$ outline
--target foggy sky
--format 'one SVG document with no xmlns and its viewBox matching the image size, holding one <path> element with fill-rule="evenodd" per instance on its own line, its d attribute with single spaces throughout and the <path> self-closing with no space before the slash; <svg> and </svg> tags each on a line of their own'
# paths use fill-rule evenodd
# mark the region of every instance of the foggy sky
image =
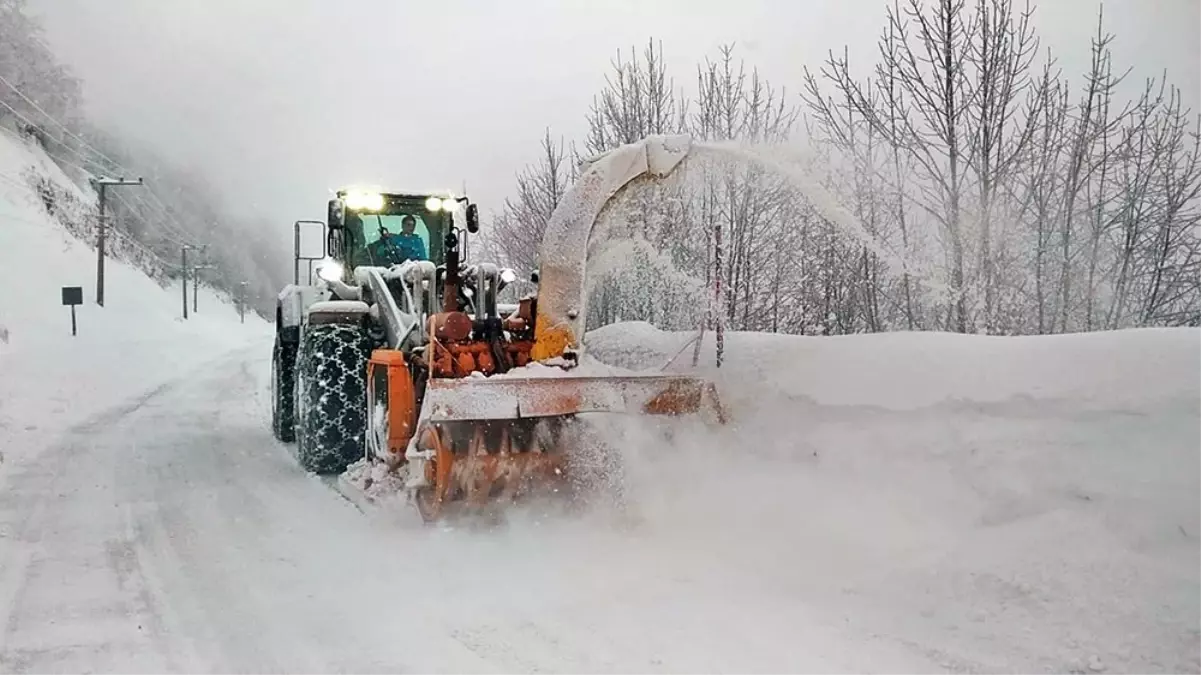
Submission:
<svg viewBox="0 0 1201 675">
<path fill-rule="evenodd" d="M 83 81 L 92 120 L 153 147 L 176 163 L 197 168 L 240 207 L 279 222 L 281 231 L 295 219 L 322 217 L 329 191 L 344 184 L 375 183 L 398 189 L 459 189 L 464 182 L 484 213 L 497 208 L 512 188 L 514 172 L 534 159 L 545 126 L 570 139 L 582 136 L 585 112 L 616 51 L 660 38 L 679 87 L 691 85 L 697 62 L 727 42 L 736 42 L 749 62 L 792 95 L 799 90 L 802 65 L 816 69 L 829 50 L 849 45 L 852 59 L 866 65 L 875 60 L 875 37 L 883 26 L 884 0 L 324 0 L 30 0 L 30 7 L 45 21 L 50 45 Z M 1166 69 L 1195 111 L 1201 108 L 1201 4 L 1198 0 L 1107 0 L 1106 28 L 1117 35 L 1114 64 L 1120 69 L 1132 65 L 1131 86 Z M 1088 38 L 1095 32 L 1097 0 L 1041 0 L 1036 17 L 1044 45 L 1054 49 L 1066 74 L 1079 75 L 1088 66 Z"/>
</svg>

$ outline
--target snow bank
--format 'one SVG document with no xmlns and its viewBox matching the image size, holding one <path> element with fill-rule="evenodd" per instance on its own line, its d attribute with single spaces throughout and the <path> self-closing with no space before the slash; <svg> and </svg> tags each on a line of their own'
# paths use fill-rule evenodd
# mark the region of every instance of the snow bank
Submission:
<svg viewBox="0 0 1201 675">
<path fill-rule="evenodd" d="M 877 406 L 893 410 L 913 410 L 954 400 L 974 403 L 1070 399 L 1075 403 L 1107 407 L 1145 404 L 1166 399 L 1196 397 L 1201 386 L 1201 330 L 1185 329 L 1146 329 L 1032 337 L 1002 337 L 930 332 L 909 332 L 823 337 L 727 332 L 723 368 L 716 369 L 714 333 L 706 332 L 699 370 L 725 384 L 731 402 L 747 404 L 765 395 L 807 399 L 825 405 Z M 690 370 L 693 346 L 684 347 L 698 336 L 696 332 L 664 332 L 643 321 L 609 325 L 589 333 L 585 343 L 588 355 L 610 365 L 637 369 L 658 368 L 678 354 L 668 371 Z"/>
<path fill-rule="evenodd" d="M 951 672 L 1201 671 L 1201 336 L 1197 329 L 1150 330 L 1019 338 L 910 333 L 815 338 L 728 332 L 724 366 L 713 369 L 714 344 L 707 334 L 700 371 L 712 376 L 734 417 L 727 430 L 681 428 L 666 446 L 654 425 L 615 424 L 609 438 L 627 460 L 627 489 L 644 524 L 639 538 L 655 542 L 655 566 L 678 568 L 713 583 L 736 570 L 763 594 L 787 594 L 832 622 L 907 645 Z M 617 366 L 656 369 L 680 352 L 670 371 L 689 371 L 692 348 L 679 352 L 695 334 L 661 332 L 644 322 L 607 326 L 586 336 L 587 354 Z M 894 662 L 877 664 L 883 671 L 909 669 Z"/>
<path fill-rule="evenodd" d="M 164 288 L 134 267 L 110 257 L 106 262 L 106 307 L 95 305 L 96 251 L 75 238 L 47 213 L 37 193 L 25 179 L 31 169 L 87 203 L 94 203 L 96 197 L 79 188 L 37 147 L 0 126 L 0 287 L 7 290 L 0 299 L 0 450 L 9 465 L 35 451 L 57 431 L 174 378 L 183 377 L 210 358 L 240 346 L 262 342 L 271 328 L 252 313 L 243 325 L 229 300 L 203 287 L 199 294 L 199 312 L 186 322 L 181 319 L 181 289 L 177 283 Z M 72 337 L 69 309 L 61 305 L 62 286 L 83 286 L 85 304 L 77 308 L 78 336 Z"/>
</svg>

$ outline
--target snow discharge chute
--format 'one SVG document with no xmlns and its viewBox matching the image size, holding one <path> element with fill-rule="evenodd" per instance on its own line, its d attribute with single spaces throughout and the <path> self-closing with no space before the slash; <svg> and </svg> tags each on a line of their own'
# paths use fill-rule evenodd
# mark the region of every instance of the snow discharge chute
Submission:
<svg viewBox="0 0 1201 675">
<path fill-rule="evenodd" d="M 540 250 L 539 311 L 534 358 L 541 360 L 561 355 L 566 350 L 578 350 L 581 345 L 586 316 L 585 267 L 590 236 L 602 209 L 623 187 L 645 174 L 664 178 L 675 169 L 692 148 L 689 136 L 652 136 L 640 142 L 623 146 L 592 159 L 576 183 L 570 187 L 548 222 Z"/>
<path fill-rule="evenodd" d="M 582 361 L 586 305 L 585 273 L 589 238 L 604 205 L 632 180 L 644 175 L 667 176 L 692 147 L 687 137 L 652 137 L 594 158 L 551 216 L 539 252 L 539 291 L 510 307 L 499 305 L 496 297 L 515 275 L 490 263 L 461 260 L 459 241 L 461 215 L 469 233 L 479 230 L 475 205 L 452 195 L 341 192 L 329 205 L 329 258 L 342 266 L 340 280 L 320 274 L 313 289 L 291 287 L 281 294 L 280 331 L 277 340 L 277 436 L 286 439 L 290 418 L 302 464 L 313 470 L 347 471 L 342 480 L 363 489 L 390 477 L 403 483 L 427 522 L 458 512 L 484 510 L 539 493 L 575 496 L 609 480 L 603 470 L 612 460 L 582 459 L 580 416 L 590 414 L 693 415 L 722 424 L 725 417 L 712 382 L 681 375 L 618 373 Z M 389 231 L 402 226 L 412 241 L 417 223 L 429 244 L 428 259 L 376 262 L 387 250 L 424 250 Z M 294 332 L 283 317 L 298 317 Z M 291 337 L 299 346 L 287 349 Z"/>
</svg>

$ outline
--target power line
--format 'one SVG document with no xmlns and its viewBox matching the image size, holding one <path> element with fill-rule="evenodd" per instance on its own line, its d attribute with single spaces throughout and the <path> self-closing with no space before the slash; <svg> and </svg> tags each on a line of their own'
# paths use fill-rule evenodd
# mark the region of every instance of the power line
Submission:
<svg viewBox="0 0 1201 675">
<path fill-rule="evenodd" d="M 164 269 L 175 269 L 175 263 L 166 260 L 153 250 L 130 235 L 114 228 L 110 231 L 111 235 L 120 240 L 124 245 L 138 249 L 145 255 L 151 258 Z M 37 220 L 7 213 L 0 213 L 0 221 L 7 221 L 20 222 L 37 226 L 44 226 L 47 220 Z M 0 182 L 7 184 L 17 189 L 28 191 L 32 189 L 29 185 L 21 182 L 20 178 L 9 174 L 0 173 Z"/>
<path fill-rule="evenodd" d="M 167 261 L 151 249 L 147 247 L 136 239 L 123 232 L 113 231 L 114 236 L 126 245 L 132 248 L 137 249 L 143 254 L 154 261 L 161 267 L 165 269 L 175 269 L 175 263 Z"/>
<path fill-rule="evenodd" d="M 178 245 L 183 245 L 181 241 L 172 239 L 172 235 L 183 240 L 196 239 L 182 226 L 162 199 L 150 186 L 146 185 L 146 192 L 153 204 L 149 203 L 141 194 L 134 194 L 137 202 L 151 211 L 155 211 L 155 204 L 163 217 L 163 221 L 159 223 L 160 229 L 168 235 L 166 239 Z M 136 173 L 97 149 L 81 137 L 74 133 L 62 122 L 49 113 L 8 80 L 0 76 L 0 82 L 9 88 L 51 122 L 61 129 L 66 135 L 108 162 L 114 167 L 131 175 Z M 63 148 L 78 157 L 84 162 L 99 169 L 101 173 L 107 173 L 112 170 L 59 139 L 55 139 Z M 44 126 L 33 121 L 1 99 L 0 104 L 30 126 L 53 138 Z M 55 160 L 74 167 L 89 175 L 93 171 L 59 157 Z M 119 200 L 133 213 L 138 213 L 126 201 L 118 196 Z M 175 227 L 168 228 L 168 222 Z M 149 251 L 145 246 L 141 246 L 144 250 Z M 158 258 L 151 252 L 152 257 Z"/>
<path fill-rule="evenodd" d="M 115 168 L 131 175 L 135 172 L 86 143 L 83 139 L 70 132 L 66 125 L 56 119 L 30 99 L 14 85 L 0 76 L 0 81 L 32 105 L 50 120 L 60 127 L 69 135 L 110 163 L 113 167 L 106 167 L 59 140 L 58 142 L 67 150 L 79 157 L 84 161 L 100 169 L 103 174 Z M 147 192 L 156 202 L 166 218 L 175 224 L 180 231 L 186 231 L 172 215 L 162 200 L 152 188 L 147 185 Z M 0 104 L 9 110 L 20 119 L 29 125 L 49 135 L 45 127 L 34 122 L 1 99 Z M 58 160 L 87 172 L 92 173 L 88 169 L 60 158 Z"/>
<path fill-rule="evenodd" d="M 185 238 L 191 238 L 186 235 L 187 231 L 170 212 L 170 210 L 157 194 L 152 191 L 148 191 L 148 193 L 161 210 L 165 217 L 171 221 L 184 235 Z"/>
<path fill-rule="evenodd" d="M 56 119 L 25 94 L 18 88 L 0 74 L 0 83 L 4 84 L 49 120 L 53 122 L 62 129 L 67 135 L 76 140 L 82 145 L 96 153 L 96 155 L 108 161 L 119 168 L 124 168 L 117 162 L 90 145 L 85 140 L 71 132 L 67 126 Z"/>
<path fill-rule="evenodd" d="M 165 270 L 176 269 L 176 264 L 166 260 L 137 240 L 122 232 L 114 230 L 111 234 L 122 241 L 122 243 L 132 248 L 139 249 L 143 254 L 152 259 Z M 0 213 L 0 222 L 7 221 L 18 222 L 41 227 L 45 227 L 47 220 L 37 220 L 7 213 Z M 0 179 L 7 179 L 2 174 Z"/>
<path fill-rule="evenodd" d="M 177 237 L 189 238 L 185 233 L 185 229 L 171 214 L 160 198 L 147 185 L 147 191 L 155 200 L 164 218 L 164 222 L 173 223 L 176 229 L 173 233 Z M 5 102 L 0 99 L 0 105 L 6 108 L 27 124 L 36 129 L 46 132 L 44 128 L 30 120 Z M 100 169 L 102 173 L 107 173 L 109 169 L 59 141 L 65 149 L 70 151 L 85 161 Z M 54 161 L 79 169 L 89 176 L 93 176 L 93 170 L 72 162 L 62 157 L 55 157 Z M 156 208 L 148 203 L 139 195 L 137 200 L 152 211 Z"/>
<path fill-rule="evenodd" d="M 36 189 L 24 182 L 22 178 L 8 174 L 0 173 L 0 180 L 16 188 L 26 190 Z M 188 237 L 179 230 L 173 231 L 169 228 L 164 226 L 163 230 L 167 231 L 167 235 L 175 235 L 164 237 L 171 243 L 177 245 L 181 245 L 180 239 L 188 239 Z M 114 195 L 127 209 L 136 214 L 136 210 L 128 203 L 120 193 L 114 193 Z M 153 212 L 153 207 L 142 199 L 138 199 L 142 204 Z M 33 223 L 33 221 L 18 219 L 27 222 Z M 170 218 L 170 214 L 165 214 L 167 218 Z M 79 168 L 78 165 L 70 164 Z M 173 237 L 179 237 L 179 240 Z"/>
<path fill-rule="evenodd" d="M 166 220 L 162 225 L 162 231 L 169 235 L 163 238 L 177 246 L 183 244 L 189 237 L 181 231 L 166 227 Z M 137 215 L 145 221 L 145 216 L 139 213 L 120 193 L 116 194 L 118 202 L 135 215 Z M 149 204 L 144 200 L 138 200 L 143 206 L 149 208 Z"/>
<path fill-rule="evenodd" d="M 0 174 L 0 181 L 6 182 L 15 187 L 19 188 L 28 189 L 29 186 L 20 181 L 18 177 L 14 177 L 4 174 Z"/>
<path fill-rule="evenodd" d="M 174 238 L 189 239 L 181 226 L 170 215 L 164 211 L 165 220 L 163 228 L 170 236 L 164 237 L 173 244 L 178 245 L 182 242 Z M 0 173 L 0 179 L 17 188 L 28 190 L 35 188 L 23 182 L 20 177 Z M 114 193 L 120 203 L 136 215 L 137 211 L 118 193 Z M 139 196 L 139 202 L 151 212 L 156 209 Z M 59 158 L 58 162 L 63 161 L 69 165 L 87 171 L 83 168 Z M 175 231 L 165 225 L 168 221 L 175 224 Z"/>
<path fill-rule="evenodd" d="M 40 131 L 45 134 L 51 135 L 44 127 L 34 122 L 6 102 L 0 99 L 0 105 L 11 112 L 19 119 L 24 122 L 29 126 Z M 107 172 L 109 169 L 58 139 L 53 139 L 61 145 L 66 150 L 74 154 L 85 162 L 91 164 L 99 169 L 101 173 Z M 92 172 L 89 170 L 85 169 L 85 171 Z"/>
<path fill-rule="evenodd" d="M 176 269 L 176 263 L 167 260 L 143 243 L 132 236 L 113 227 L 108 233 L 123 245 L 138 252 L 151 261 L 164 271 Z M 19 177 L 4 173 L 0 173 L 0 182 L 27 192 L 34 189 Z M 7 221 L 20 222 L 37 226 L 44 226 L 47 220 L 37 220 L 3 212 L 0 216 L 0 221 Z M 113 193 L 123 202 L 120 193 Z M 128 262 L 136 264 L 133 260 Z M 175 244 L 179 243 L 171 240 Z"/>
<path fill-rule="evenodd" d="M 64 165 L 77 169 L 83 172 L 88 179 L 111 172 L 94 162 L 90 162 L 96 167 L 103 170 L 97 171 L 91 168 L 86 167 L 71 161 L 61 156 L 53 156 L 48 150 L 46 154 L 48 158 L 62 170 Z M 64 145 L 63 148 L 71 149 Z M 43 164 L 42 168 L 45 168 Z"/>
<path fill-rule="evenodd" d="M 175 236 L 185 240 L 193 239 L 193 236 L 188 233 L 186 228 L 173 216 L 162 202 L 156 198 L 157 206 L 150 203 L 145 199 L 141 192 L 135 194 L 135 199 L 144 209 L 162 217 L 162 229 Z M 137 212 L 128 203 L 122 200 L 123 204 L 132 211 Z M 148 194 L 155 196 L 152 191 L 147 190 Z M 174 229 L 167 226 L 168 223 L 172 225 Z"/>
<path fill-rule="evenodd" d="M 53 161 L 59 164 L 64 164 L 73 168 L 79 169 L 89 176 L 94 176 L 93 169 L 85 167 L 70 161 L 63 157 L 59 157 L 49 156 Z M 42 128 L 31 122 L 9 106 L 0 99 L 0 106 L 7 108 L 29 125 L 41 130 Z M 102 169 L 107 173 L 107 168 L 77 153 L 76 155 L 89 162 L 98 168 Z M 22 140 L 15 133 L 4 127 L 0 127 L 0 132 L 3 132 L 13 137 L 18 141 Z M 63 145 L 66 150 L 74 150 L 68 146 Z M 62 143 L 56 139 L 52 139 L 57 142 Z"/>
</svg>

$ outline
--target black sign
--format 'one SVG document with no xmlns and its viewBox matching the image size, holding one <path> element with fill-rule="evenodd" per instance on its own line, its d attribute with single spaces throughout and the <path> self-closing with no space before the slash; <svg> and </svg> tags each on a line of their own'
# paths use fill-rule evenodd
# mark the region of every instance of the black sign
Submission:
<svg viewBox="0 0 1201 675">
<path fill-rule="evenodd" d="M 71 305 L 71 306 L 83 304 L 83 298 L 82 287 L 62 287 L 62 306 Z"/>
</svg>

